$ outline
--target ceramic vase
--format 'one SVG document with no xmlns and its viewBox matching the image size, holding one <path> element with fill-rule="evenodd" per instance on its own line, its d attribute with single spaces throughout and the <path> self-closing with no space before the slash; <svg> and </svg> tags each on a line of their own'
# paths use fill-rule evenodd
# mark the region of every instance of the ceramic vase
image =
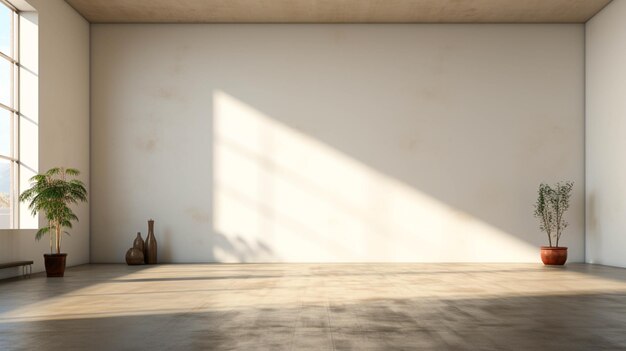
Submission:
<svg viewBox="0 0 626 351">
<path fill-rule="evenodd" d="M 157 242 L 154 233 L 154 220 L 148 220 L 148 234 L 145 242 L 144 253 L 144 259 L 146 264 L 157 264 Z"/>
<path fill-rule="evenodd" d="M 133 248 L 137 249 L 143 253 L 145 248 L 143 239 L 140 232 L 138 232 L 136 237 L 133 243 Z"/>
<path fill-rule="evenodd" d="M 144 263 L 144 256 L 143 252 L 133 247 L 128 250 L 125 257 L 127 265 L 140 265 Z"/>
</svg>

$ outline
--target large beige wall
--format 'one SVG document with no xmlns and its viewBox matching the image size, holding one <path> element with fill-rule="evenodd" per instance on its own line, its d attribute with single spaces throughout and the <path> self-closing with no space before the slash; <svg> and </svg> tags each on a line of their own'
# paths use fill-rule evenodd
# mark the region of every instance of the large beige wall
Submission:
<svg viewBox="0 0 626 351">
<path fill-rule="evenodd" d="M 614 1 L 588 22 L 586 28 L 586 177 L 587 225 L 587 262 L 626 267 L 626 204 L 624 200 L 626 196 L 626 102 L 625 94 L 626 88 L 626 45 L 626 1 Z"/>
<path fill-rule="evenodd" d="M 32 171 L 43 171 L 56 166 L 76 167 L 82 171 L 81 179 L 89 185 L 89 23 L 62 0 L 27 0 L 38 13 L 25 15 L 20 27 L 29 35 L 31 28 L 37 34 L 21 40 L 38 39 L 38 45 L 26 54 L 39 51 L 35 57 L 23 57 L 21 99 L 36 99 L 34 104 L 21 105 L 23 115 L 21 125 L 21 158 L 25 166 L 21 171 L 22 178 L 28 177 Z M 50 251 L 47 239 L 36 243 L 34 238 L 37 224 L 27 220 L 27 211 L 21 211 L 22 229 L 16 230 L 0 230 L 0 262 L 19 260 L 34 260 L 33 272 L 43 271 L 43 253 Z M 80 220 L 71 231 L 71 237 L 63 238 L 62 251 L 68 253 L 68 265 L 72 266 L 89 262 L 89 205 L 81 205 L 75 211 Z M 0 271 L 0 278 L 21 273 L 16 269 Z M 22 190 L 28 185 L 23 178 L 21 185 Z M 25 41 L 22 46 L 29 46 L 32 42 Z"/>
<path fill-rule="evenodd" d="M 576 184 L 568 217 L 570 225 L 561 243 L 570 247 L 570 261 L 584 261 L 584 114 L 584 30 L 582 25 L 93 25 L 91 29 L 91 97 L 92 227 L 91 252 L 92 262 L 122 262 L 136 231 L 146 232 L 146 220 L 154 217 L 162 262 L 240 261 L 515 261 L 538 262 L 538 246 L 547 243 L 532 214 L 538 183 L 572 179 Z"/>
</svg>

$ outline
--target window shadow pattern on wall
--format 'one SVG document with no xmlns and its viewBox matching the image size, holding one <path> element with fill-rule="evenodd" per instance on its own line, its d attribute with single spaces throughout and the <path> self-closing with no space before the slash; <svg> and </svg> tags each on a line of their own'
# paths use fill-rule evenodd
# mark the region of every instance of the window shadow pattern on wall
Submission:
<svg viewBox="0 0 626 351">
<path fill-rule="evenodd" d="M 213 255 L 217 261 L 242 262 L 241 250 L 250 253 L 246 258 L 256 261 L 315 262 L 336 261 L 479 261 L 483 259 L 502 261 L 528 261 L 537 255 L 535 246 L 468 213 L 450 206 L 311 137 L 278 121 L 222 90 L 215 90 L 213 97 L 213 171 L 214 177 L 213 198 L 213 217 L 215 234 L 231 243 L 226 246 L 215 246 Z"/>
</svg>

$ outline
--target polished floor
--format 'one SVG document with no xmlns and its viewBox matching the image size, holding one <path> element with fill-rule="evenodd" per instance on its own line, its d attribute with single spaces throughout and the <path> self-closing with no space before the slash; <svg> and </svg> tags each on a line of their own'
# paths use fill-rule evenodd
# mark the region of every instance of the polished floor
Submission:
<svg viewBox="0 0 626 351">
<path fill-rule="evenodd" d="M 47 279 L 42 275 L 0 282 L 0 350 L 346 350 L 626 350 L 626 269 L 578 264 L 571 264 L 563 268 L 551 268 L 533 264 L 240 264 L 130 266 L 122 265 L 86 265 L 68 269 L 65 278 Z"/>
</svg>

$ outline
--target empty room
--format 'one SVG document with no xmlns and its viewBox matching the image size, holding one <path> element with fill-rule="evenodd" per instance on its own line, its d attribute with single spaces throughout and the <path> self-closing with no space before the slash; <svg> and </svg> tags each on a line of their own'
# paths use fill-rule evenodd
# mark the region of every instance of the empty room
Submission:
<svg viewBox="0 0 626 351">
<path fill-rule="evenodd" d="M 626 0 L 0 0 L 0 350 L 626 350 Z"/>
</svg>

